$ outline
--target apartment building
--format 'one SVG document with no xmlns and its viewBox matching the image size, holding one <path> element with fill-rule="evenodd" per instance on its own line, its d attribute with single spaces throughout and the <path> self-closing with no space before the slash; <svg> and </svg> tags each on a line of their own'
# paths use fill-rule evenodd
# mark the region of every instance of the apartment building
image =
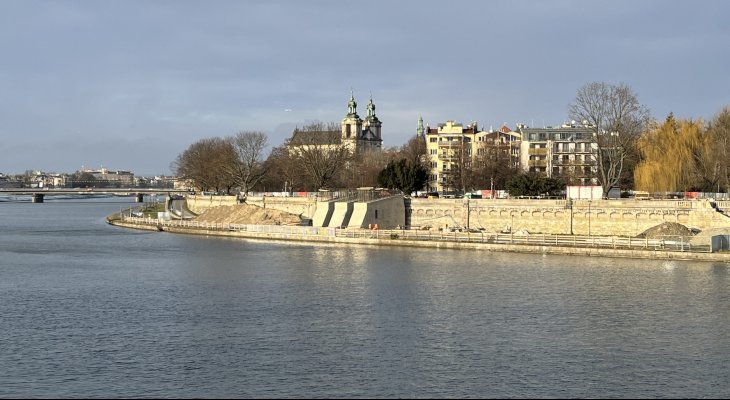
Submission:
<svg viewBox="0 0 730 400">
<path fill-rule="evenodd" d="M 559 127 L 531 128 L 521 124 L 516 129 L 521 138 L 520 151 L 520 162 L 523 170 L 530 172 L 541 172 L 550 177 L 563 177 L 568 184 L 581 185 L 590 185 L 597 184 L 597 167 L 593 156 L 596 146 L 594 139 L 595 128 L 587 124 L 577 124 L 573 121 L 569 124 L 564 124 Z"/>
<path fill-rule="evenodd" d="M 504 124 L 499 130 L 493 131 L 490 128 L 490 132 L 478 137 L 477 157 L 482 157 L 496 159 L 509 159 L 509 164 L 511 168 L 520 169 L 520 151 L 521 137 L 519 133 L 514 131 Z"/>
<path fill-rule="evenodd" d="M 462 190 L 462 183 L 463 174 L 470 170 L 475 157 L 489 132 L 479 130 L 475 121 L 465 126 L 450 119 L 445 124 L 440 124 L 435 128 L 426 127 L 425 132 L 426 146 L 429 158 L 430 173 L 427 185 L 429 191 L 452 192 Z"/>
<path fill-rule="evenodd" d="M 417 135 L 424 138 L 429 158 L 430 171 L 427 191 L 450 192 L 463 190 L 462 183 L 463 174 L 475 173 L 476 167 L 475 162 L 486 162 L 491 159 L 507 163 L 514 168 L 520 168 L 520 134 L 514 131 L 505 125 L 495 131 L 485 131 L 479 129 L 475 121 L 465 126 L 452 120 L 433 128 L 428 127 L 424 129 L 422 125 L 422 119 L 419 118 Z"/>
</svg>

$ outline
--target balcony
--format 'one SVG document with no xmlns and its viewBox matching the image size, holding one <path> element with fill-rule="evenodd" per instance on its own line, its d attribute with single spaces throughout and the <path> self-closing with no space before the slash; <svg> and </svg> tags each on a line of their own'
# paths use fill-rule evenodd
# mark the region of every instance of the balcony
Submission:
<svg viewBox="0 0 730 400">
<path fill-rule="evenodd" d="M 539 155 L 543 156 L 547 155 L 547 148 L 531 148 L 529 149 L 528 150 L 528 155 Z"/>
<path fill-rule="evenodd" d="M 555 160 L 555 158 L 552 162 L 552 165 L 559 166 L 577 166 L 575 167 L 584 166 L 591 166 L 596 165 L 596 164 L 595 160 L 567 160 L 559 159 Z"/>
<path fill-rule="evenodd" d="M 528 166 L 531 167 L 547 167 L 547 160 L 528 160 Z"/>
<path fill-rule="evenodd" d="M 463 143 L 459 141 L 444 141 L 438 143 L 438 146 L 444 148 L 442 147 L 451 148 L 456 147 L 460 147 L 463 145 L 465 145 Z M 466 145 L 468 145 L 468 143 L 465 144 Z"/>
</svg>

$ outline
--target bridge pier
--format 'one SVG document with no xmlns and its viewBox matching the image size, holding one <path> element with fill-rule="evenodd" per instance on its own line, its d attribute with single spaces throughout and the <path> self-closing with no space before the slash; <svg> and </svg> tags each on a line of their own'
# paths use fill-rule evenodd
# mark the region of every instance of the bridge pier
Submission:
<svg viewBox="0 0 730 400">
<path fill-rule="evenodd" d="M 44 201 L 44 194 L 40 193 L 33 193 L 32 196 L 32 203 L 43 203 Z"/>
<path fill-rule="evenodd" d="M 144 194 L 137 193 L 136 195 L 135 193 L 135 202 L 140 203 L 144 202 Z"/>
</svg>

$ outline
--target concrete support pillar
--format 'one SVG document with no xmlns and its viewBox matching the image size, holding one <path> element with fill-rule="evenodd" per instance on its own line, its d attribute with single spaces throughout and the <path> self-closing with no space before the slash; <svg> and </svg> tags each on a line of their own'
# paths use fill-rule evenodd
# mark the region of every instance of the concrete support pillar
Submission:
<svg viewBox="0 0 730 400">
<path fill-rule="evenodd" d="M 142 203 L 144 200 L 144 195 L 139 193 L 135 194 L 135 202 L 140 203 Z"/>
<path fill-rule="evenodd" d="M 33 194 L 32 195 L 32 203 L 43 203 L 44 201 L 44 194 L 40 193 L 35 193 Z"/>
</svg>

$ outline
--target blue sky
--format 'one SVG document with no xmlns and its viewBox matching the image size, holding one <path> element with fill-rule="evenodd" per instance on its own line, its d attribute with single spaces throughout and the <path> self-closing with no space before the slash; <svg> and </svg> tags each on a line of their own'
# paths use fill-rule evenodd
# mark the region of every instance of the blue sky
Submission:
<svg viewBox="0 0 730 400">
<path fill-rule="evenodd" d="M 170 163 L 191 144 L 200 139 L 250 130 L 267 132 L 270 145 L 281 145 L 295 127 L 314 121 L 337 122 L 345 115 L 351 88 L 362 116 L 371 94 L 383 126 L 384 146 L 400 146 L 414 135 L 419 114 L 431 127 L 449 120 L 465 123 L 473 121 L 486 128 L 525 123 L 531 126 L 556 125 L 568 120 L 567 109 L 580 86 L 595 81 L 629 85 L 658 120 L 672 112 L 681 118 L 708 119 L 730 104 L 730 2 L 724 1 L 411 1 L 294 1 L 148 0 L 70 1 L 0 0 L 0 172 L 13 174 L 38 169 L 50 172 L 72 172 L 84 167 L 131 170 L 140 175 L 171 174 Z"/>
</svg>

